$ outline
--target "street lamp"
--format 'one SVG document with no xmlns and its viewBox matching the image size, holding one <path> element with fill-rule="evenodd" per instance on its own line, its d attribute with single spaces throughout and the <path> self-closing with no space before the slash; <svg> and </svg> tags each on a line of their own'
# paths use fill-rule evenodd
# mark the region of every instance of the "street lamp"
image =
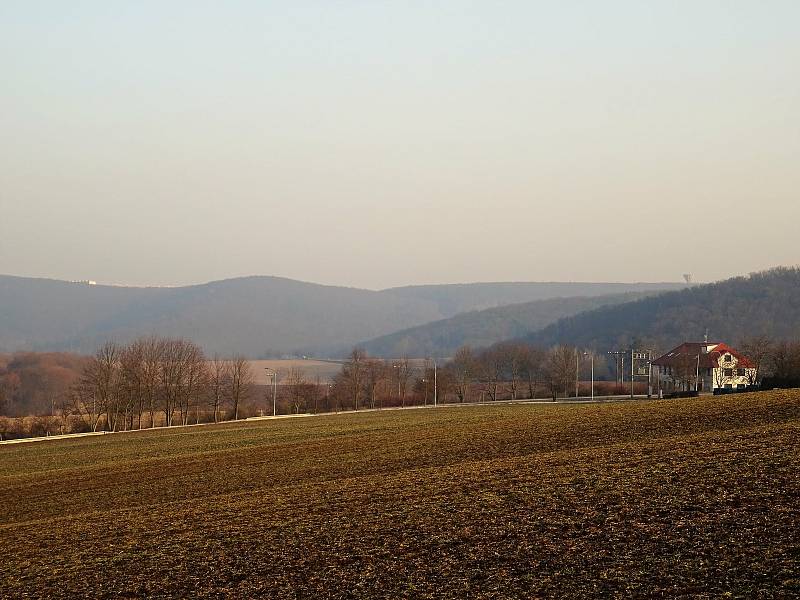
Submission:
<svg viewBox="0 0 800 600">
<path fill-rule="evenodd" d="M 593 359 L 594 357 L 593 352 L 584 352 L 583 355 L 585 356 L 589 356 L 591 360 L 591 399 L 594 400 L 594 368 Z"/>
<path fill-rule="evenodd" d="M 401 378 L 400 365 L 394 363 L 393 367 L 399 371 L 397 371 L 398 385 L 398 397 L 397 395 L 398 400 L 401 400 Z M 403 397 L 402 402 L 403 408 L 404 406 L 404 399 Z"/>
<path fill-rule="evenodd" d="M 267 375 L 272 377 L 273 383 L 273 416 L 276 416 L 276 408 L 277 386 L 277 371 L 267 367 L 264 368 L 267 373 Z"/>
</svg>

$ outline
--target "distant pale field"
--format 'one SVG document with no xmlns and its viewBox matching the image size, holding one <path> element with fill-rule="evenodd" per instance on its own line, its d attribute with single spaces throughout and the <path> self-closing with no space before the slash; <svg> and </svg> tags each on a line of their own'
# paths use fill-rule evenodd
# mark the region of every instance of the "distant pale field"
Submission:
<svg viewBox="0 0 800 600">
<path fill-rule="evenodd" d="M 254 373 L 256 383 L 260 385 L 271 383 L 271 378 L 264 369 L 268 368 L 277 371 L 279 382 L 284 379 L 292 368 L 300 369 L 307 380 L 314 381 L 318 375 L 322 383 L 330 382 L 341 369 L 341 363 L 329 361 L 294 359 L 288 360 L 255 360 L 249 361 Z"/>
<path fill-rule="evenodd" d="M 343 362 L 308 359 L 277 359 L 275 360 L 253 360 L 249 361 L 254 372 L 256 384 L 263 385 L 273 382 L 264 369 L 268 368 L 277 371 L 279 383 L 286 377 L 292 368 L 300 369 L 305 379 L 312 382 L 319 376 L 321 383 L 329 383 L 341 369 Z M 425 365 L 425 359 L 409 359 L 412 367 L 421 373 Z"/>
</svg>

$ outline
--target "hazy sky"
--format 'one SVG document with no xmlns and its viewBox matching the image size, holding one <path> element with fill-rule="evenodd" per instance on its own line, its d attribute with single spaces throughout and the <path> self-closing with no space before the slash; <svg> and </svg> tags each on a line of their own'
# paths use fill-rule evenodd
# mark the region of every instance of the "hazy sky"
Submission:
<svg viewBox="0 0 800 600">
<path fill-rule="evenodd" d="M 409 283 L 516 280 L 676 280 L 686 271 L 705 281 L 800 260 L 800 1 L 783 1 L 423 1 L 65 1 L 2 0 L 0 16 L 0 273 L 129 283 L 180 284 L 251 274 L 271 274 L 319 282 L 376 288 Z"/>
</svg>

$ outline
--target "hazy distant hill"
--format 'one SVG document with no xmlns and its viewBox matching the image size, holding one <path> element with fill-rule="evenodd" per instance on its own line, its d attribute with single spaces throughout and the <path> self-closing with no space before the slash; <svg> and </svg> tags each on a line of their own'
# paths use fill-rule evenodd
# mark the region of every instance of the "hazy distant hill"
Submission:
<svg viewBox="0 0 800 600">
<path fill-rule="evenodd" d="M 712 284 L 700 285 L 688 289 L 666 293 L 622 305 L 605 307 L 563 319 L 527 337 L 530 342 L 547 345 L 563 342 L 603 350 L 615 348 L 628 348 L 635 340 L 642 344 L 667 349 L 683 341 L 701 340 L 707 330 L 712 340 L 738 343 L 742 337 L 764 334 L 777 339 L 800 338 L 800 268 L 777 268 L 772 270 L 735 278 Z"/>
<path fill-rule="evenodd" d="M 176 288 L 143 288 L 90 285 L 51 280 L 0 276 L 0 351 L 33 350 L 62 350 L 90 352 L 107 339 L 123 341 L 139 335 L 152 333 L 190 337 L 211 353 L 240 352 L 252 357 L 295 352 L 322 354 L 344 349 L 358 342 L 432 321 L 450 317 L 459 311 L 500 305 L 521 299 L 527 301 L 556 296 L 571 295 L 591 296 L 606 293 L 608 289 L 627 291 L 674 286 L 678 284 L 629 284 L 529 283 L 422 286 L 376 291 L 320 285 L 273 277 L 249 277 Z"/>
<path fill-rule="evenodd" d="M 531 332 L 536 331 L 562 318 L 600 307 L 632 301 L 659 292 L 631 292 L 624 294 L 616 294 L 592 297 L 555 298 L 462 313 L 450 318 L 429 323 L 383 336 L 362 344 L 371 355 L 391 357 L 408 356 L 434 356 L 443 357 L 452 356 L 458 348 L 466 344 L 475 347 L 484 347 L 505 339 L 521 337 Z"/>
<path fill-rule="evenodd" d="M 387 289 L 386 292 L 400 297 L 434 302 L 444 317 L 448 317 L 465 312 L 540 300 L 571 297 L 593 297 L 632 292 L 676 290 L 686 288 L 686 283 L 591 283 L 569 282 L 500 282 L 498 283 L 482 283 L 410 286 Z"/>
</svg>

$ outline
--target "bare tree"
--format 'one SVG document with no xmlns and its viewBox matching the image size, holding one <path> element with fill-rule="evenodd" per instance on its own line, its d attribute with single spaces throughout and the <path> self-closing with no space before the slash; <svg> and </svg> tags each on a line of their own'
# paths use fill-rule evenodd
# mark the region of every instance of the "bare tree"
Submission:
<svg viewBox="0 0 800 600">
<path fill-rule="evenodd" d="M 313 414 L 318 414 L 319 410 L 319 402 L 321 398 L 322 394 L 322 389 L 323 385 L 319 374 L 316 374 L 314 382 L 310 391 L 310 403 L 313 407 Z"/>
<path fill-rule="evenodd" d="M 697 376 L 699 355 L 694 355 L 683 353 L 676 357 L 671 368 L 673 381 L 684 391 L 690 391 L 697 383 Z"/>
<path fill-rule="evenodd" d="M 160 372 L 160 394 L 166 426 L 172 426 L 175 412 L 181 405 L 181 395 L 186 363 L 185 356 L 186 349 L 182 340 L 176 339 L 169 339 L 163 341 L 163 349 Z"/>
<path fill-rule="evenodd" d="M 145 405 L 146 392 L 144 380 L 144 369 L 143 364 L 144 360 L 145 344 L 142 339 L 134 341 L 123 348 L 120 353 L 120 372 L 122 392 L 125 398 L 127 428 L 132 429 L 134 420 L 136 418 L 138 428 L 141 429 L 142 416 Z"/>
<path fill-rule="evenodd" d="M 524 343 L 510 342 L 504 342 L 499 344 L 495 347 L 495 351 L 499 354 L 499 361 L 502 368 L 501 375 L 507 384 L 512 400 L 516 400 L 518 397 L 520 385 L 528 353 L 528 348 Z"/>
<path fill-rule="evenodd" d="M 463 346 L 457 350 L 452 361 L 449 366 L 452 370 L 455 390 L 459 401 L 463 403 L 469 399 L 469 389 L 473 379 L 476 368 L 476 362 L 473 352 L 469 346 Z"/>
<path fill-rule="evenodd" d="M 367 374 L 367 356 L 365 350 L 358 348 L 354 348 L 351 353 L 348 360 L 343 366 L 341 371 L 337 377 L 337 392 L 341 393 L 345 393 L 350 397 L 354 410 L 358 410 Z"/>
<path fill-rule="evenodd" d="M 97 431 L 102 413 L 103 408 L 96 395 L 90 383 L 86 381 L 83 378 L 71 386 L 69 393 L 70 399 L 75 411 L 85 418 L 91 431 Z"/>
<path fill-rule="evenodd" d="M 773 344 L 771 350 L 768 361 L 769 365 L 769 375 L 780 382 L 780 386 L 789 384 L 794 387 L 800 379 L 800 342 L 794 342 L 782 341 Z"/>
<path fill-rule="evenodd" d="M 229 362 L 215 355 L 208 365 L 208 381 L 207 390 L 208 402 L 214 413 L 214 422 L 218 424 L 220 412 L 225 401 L 227 391 L 230 387 L 231 367 Z"/>
<path fill-rule="evenodd" d="M 241 404 L 249 398 L 254 380 L 250 363 L 242 355 L 235 355 L 230 362 L 229 399 L 232 406 L 233 418 L 238 421 L 240 408 Z"/>
<path fill-rule="evenodd" d="M 739 346 L 743 354 L 753 362 L 754 369 L 746 371 L 748 375 L 748 381 L 749 385 L 757 385 L 761 380 L 764 368 L 773 350 L 773 343 L 771 339 L 766 336 L 761 335 L 743 339 Z"/>
<path fill-rule="evenodd" d="M 477 373 L 479 380 L 484 386 L 492 401 L 498 400 L 498 391 L 500 382 L 504 372 L 507 355 L 503 346 L 498 345 L 485 350 L 478 355 L 476 359 Z"/>
<path fill-rule="evenodd" d="M 433 392 L 435 383 L 440 383 L 437 381 L 438 377 L 433 367 L 429 363 L 430 361 L 426 359 L 424 369 L 421 377 L 416 377 L 414 385 L 414 393 L 423 397 L 423 405 L 427 406 L 430 398 Z M 441 385 L 438 385 L 439 390 L 441 390 Z"/>
<path fill-rule="evenodd" d="M 408 356 L 404 355 L 396 365 L 398 381 L 398 391 L 400 396 L 401 406 L 405 407 L 405 403 L 407 392 L 408 382 L 411 375 L 412 367 Z"/>
<path fill-rule="evenodd" d="M 560 345 L 551 349 L 548 355 L 547 373 L 550 384 L 551 392 L 555 393 L 556 389 L 562 389 L 565 397 L 569 397 L 569 391 L 575 382 L 575 348 L 565 345 Z"/>
<path fill-rule="evenodd" d="M 385 382 L 388 377 L 387 367 L 385 363 L 379 360 L 370 359 L 366 361 L 366 370 L 365 383 L 370 403 L 370 407 L 374 409 L 376 406 L 377 394 L 381 383 Z"/>
<path fill-rule="evenodd" d="M 150 417 L 150 428 L 155 427 L 156 423 L 155 415 L 159 405 L 160 385 L 160 377 L 162 366 L 162 359 L 164 352 L 165 345 L 163 341 L 154 336 L 150 336 L 140 340 L 142 347 L 141 370 L 141 378 L 142 388 L 144 395 L 144 402 Z"/>
<path fill-rule="evenodd" d="M 192 342 L 186 340 L 184 356 L 185 366 L 183 372 L 184 376 L 180 392 L 180 401 L 182 422 L 184 425 L 188 424 L 191 407 L 195 408 L 195 422 L 199 424 L 201 399 L 205 394 L 208 383 L 208 371 L 206 367 L 206 358 L 201 348 Z"/>
<path fill-rule="evenodd" d="M 299 414 L 301 409 L 305 409 L 305 405 L 308 393 L 307 384 L 304 378 L 302 370 L 296 367 L 291 367 L 285 380 L 285 384 L 289 394 L 289 401 L 295 414 Z"/>
<path fill-rule="evenodd" d="M 524 345 L 520 347 L 521 357 L 521 368 L 524 377 L 527 382 L 529 398 L 534 399 L 536 396 L 536 390 L 537 386 L 542 380 L 544 375 L 546 364 L 546 352 L 540 348 L 531 346 Z"/>
<path fill-rule="evenodd" d="M 114 342 L 108 342 L 99 348 L 84 369 L 79 388 L 78 399 L 84 413 L 90 416 L 90 422 L 94 431 L 96 431 L 102 414 L 106 413 L 106 424 L 112 432 L 116 429 L 120 406 L 120 387 L 119 348 Z"/>
</svg>

